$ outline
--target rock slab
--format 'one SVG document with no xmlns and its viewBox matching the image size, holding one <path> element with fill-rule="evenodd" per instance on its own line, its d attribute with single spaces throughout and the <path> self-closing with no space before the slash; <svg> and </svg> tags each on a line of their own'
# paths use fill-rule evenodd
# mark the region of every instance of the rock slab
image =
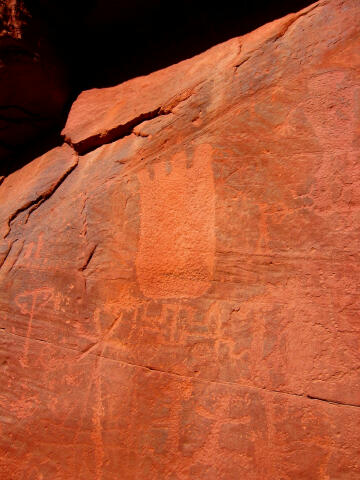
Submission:
<svg viewBox="0 0 360 480">
<path fill-rule="evenodd" d="M 110 88 L 83 92 L 74 103 L 64 130 L 65 143 L 0 181 L 0 372 L 0 479 L 113 480 L 360 480 L 359 274 L 360 218 L 360 3 L 356 0 L 321 0 L 310 7 L 157 73 Z"/>
</svg>

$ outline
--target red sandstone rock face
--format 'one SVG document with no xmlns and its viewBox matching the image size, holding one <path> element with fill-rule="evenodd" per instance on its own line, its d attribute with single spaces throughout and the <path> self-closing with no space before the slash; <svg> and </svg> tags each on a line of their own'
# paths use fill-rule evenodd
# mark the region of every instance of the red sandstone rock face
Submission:
<svg viewBox="0 0 360 480">
<path fill-rule="evenodd" d="M 73 106 L 64 131 L 68 144 L 53 150 L 2 181 L 0 189 L 0 220 L 3 241 L 0 246 L 1 420 L 1 479 L 118 480 L 239 480 L 360 480 L 359 282 L 360 212 L 359 114 L 360 110 L 360 5 L 357 0 L 326 0 L 173 67 L 113 88 L 83 92 Z"/>
</svg>

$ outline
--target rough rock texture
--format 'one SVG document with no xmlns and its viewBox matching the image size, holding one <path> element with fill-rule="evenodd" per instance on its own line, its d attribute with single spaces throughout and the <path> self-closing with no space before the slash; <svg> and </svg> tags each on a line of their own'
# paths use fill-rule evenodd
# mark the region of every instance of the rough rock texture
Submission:
<svg viewBox="0 0 360 480">
<path fill-rule="evenodd" d="M 0 437 L 0 479 L 17 480 L 57 479 L 62 480 L 360 480 L 359 265 L 360 229 L 360 3 L 356 0 L 323 0 L 310 7 L 172 67 L 106 90 L 93 90 L 82 93 L 73 106 L 64 133 L 66 143 L 1 181 L 0 192 L 0 336 L 1 340 Z"/>
</svg>

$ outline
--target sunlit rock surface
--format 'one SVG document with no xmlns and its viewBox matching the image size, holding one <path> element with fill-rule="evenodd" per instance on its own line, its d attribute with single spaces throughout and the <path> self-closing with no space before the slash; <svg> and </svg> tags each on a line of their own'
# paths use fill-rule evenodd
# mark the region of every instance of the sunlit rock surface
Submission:
<svg viewBox="0 0 360 480">
<path fill-rule="evenodd" d="M 0 478 L 6 480 L 191 480 L 360 480 L 359 282 L 360 212 L 360 3 L 356 0 L 325 0 L 184 62 L 115 87 L 83 92 L 73 105 L 64 132 L 65 143 L 0 181 L 0 376 Z"/>
</svg>

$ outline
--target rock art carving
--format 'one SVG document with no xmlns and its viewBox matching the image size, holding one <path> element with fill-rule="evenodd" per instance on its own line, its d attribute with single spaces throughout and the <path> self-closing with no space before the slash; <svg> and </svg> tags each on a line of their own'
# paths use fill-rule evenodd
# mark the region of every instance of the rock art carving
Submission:
<svg viewBox="0 0 360 480">
<path fill-rule="evenodd" d="M 84 91 L 74 103 L 64 130 L 64 144 L 47 152 L 0 181 L 0 480 L 360 480 L 360 373 L 359 369 L 360 207 L 359 114 L 360 55 L 360 4 L 358 0 L 321 0 L 314 5 L 161 71 L 104 89 Z"/>
<path fill-rule="evenodd" d="M 309 91 L 309 99 L 304 109 L 307 116 L 322 147 L 327 148 L 345 150 L 352 149 L 354 138 L 359 129 L 356 108 L 356 100 L 360 93 L 360 87 L 352 84 L 351 80 L 346 78 L 350 73 L 342 70 L 338 71 L 335 70 L 318 75 L 311 78 L 308 85 Z"/>
<path fill-rule="evenodd" d="M 136 262 L 138 283 L 144 295 L 151 298 L 186 297 L 198 297 L 207 291 L 211 284 L 213 274 L 215 257 L 215 201 L 214 182 L 211 162 L 212 158 L 212 147 L 205 144 L 195 148 L 193 158 L 189 159 L 184 151 L 173 155 L 170 161 L 162 161 L 154 164 L 138 173 L 140 197 L 140 234 L 139 247 Z"/>
</svg>

